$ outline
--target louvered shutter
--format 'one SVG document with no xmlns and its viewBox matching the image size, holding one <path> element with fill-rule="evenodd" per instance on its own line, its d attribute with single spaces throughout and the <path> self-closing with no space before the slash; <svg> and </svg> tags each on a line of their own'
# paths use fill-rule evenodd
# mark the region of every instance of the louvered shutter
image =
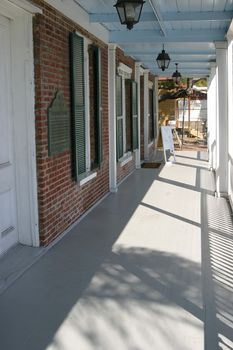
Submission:
<svg viewBox="0 0 233 350">
<path fill-rule="evenodd" d="M 83 38 L 74 33 L 70 33 L 70 44 L 71 76 L 71 102 L 72 118 L 73 148 L 74 170 L 76 181 L 80 175 L 86 173 L 86 156 L 85 133 L 85 102 L 84 79 L 84 45 Z"/>
<path fill-rule="evenodd" d="M 131 82 L 132 86 L 132 125 L 133 133 L 132 131 L 133 137 L 133 150 L 137 149 L 138 147 L 138 113 L 137 94 L 137 83 L 134 81 Z"/>
<path fill-rule="evenodd" d="M 157 136 L 157 114 L 156 97 L 155 95 L 156 91 L 154 88 L 153 92 L 154 100 L 153 99 L 154 107 L 154 117 L 153 115 L 154 125 L 153 123 L 154 127 L 154 137 L 156 140 Z"/>
<path fill-rule="evenodd" d="M 149 128 L 148 141 L 151 142 L 154 140 L 155 136 L 155 128 L 154 111 L 154 90 L 150 89 L 149 90 Z"/>
<path fill-rule="evenodd" d="M 92 48 L 93 48 L 94 58 L 94 74 L 96 74 L 96 78 L 95 80 L 96 84 L 95 88 L 96 96 L 96 100 L 97 106 L 96 105 L 97 116 L 96 114 L 97 122 L 98 143 L 98 164 L 100 167 L 103 158 L 102 139 L 102 98 L 101 93 L 102 89 L 101 78 L 101 51 L 98 47 L 93 45 Z"/>
<path fill-rule="evenodd" d="M 120 76 L 116 76 L 116 117 L 117 141 L 117 159 L 121 158 L 123 155 L 123 115 L 122 96 L 122 77 Z"/>
</svg>

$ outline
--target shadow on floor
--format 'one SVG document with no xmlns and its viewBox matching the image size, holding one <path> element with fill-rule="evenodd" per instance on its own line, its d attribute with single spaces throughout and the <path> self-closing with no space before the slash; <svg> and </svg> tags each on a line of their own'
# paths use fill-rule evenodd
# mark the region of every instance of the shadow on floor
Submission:
<svg viewBox="0 0 233 350">
<path fill-rule="evenodd" d="M 208 182 L 209 176 L 208 171 L 197 166 L 195 186 L 188 185 L 188 189 L 194 189 L 200 192 L 201 204 L 201 224 L 192 221 L 156 207 L 149 208 L 201 229 L 202 241 L 202 265 L 174 254 L 145 248 L 114 245 L 137 208 L 143 202 L 143 198 L 156 178 L 157 183 L 166 181 L 158 176 L 158 170 L 145 169 L 135 173 L 122 184 L 117 195 L 111 195 L 88 215 L 77 227 L 19 279 L 0 298 L 0 348 L 4 350 L 152 350 L 202 350 L 202 328 L 204 323 L 205 341 L 204 350 L 233 349 L 233 244 L 232 221 L 227 202 L 222 198 L 214 198 L 209 192 L 204 190 L 203 177 L 206 172 Z M 174 185 L 182 187 L 182 183 L 172 181 Z M 203 160 L 199 153 L 196 159 Z M 180 159 L 187 157 L 181 154 Z"/>
</svg>

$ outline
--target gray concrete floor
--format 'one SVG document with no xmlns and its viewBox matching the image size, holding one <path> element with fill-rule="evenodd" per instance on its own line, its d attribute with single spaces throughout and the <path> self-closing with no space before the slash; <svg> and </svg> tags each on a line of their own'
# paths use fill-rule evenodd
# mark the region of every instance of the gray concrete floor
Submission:
<svg viewBox="0 0 233 350">
<path fill-rule="evenodd" d="M 87 216 L 63 239 L 45 254 L 6 290 L 0 297 L 0 350 L 198 350 L 233 349 L 233 234 L 231 213 L 227 201 L 222 198 L 215 198 L 213 194 L 213 176 L 207 169 L 206 155 L 195 152 L 177 152 L 177 163 L 154 169 L 142 169 L 135 172 L 121 185 L 117 194 L 110 195 Z"/>
</svg>

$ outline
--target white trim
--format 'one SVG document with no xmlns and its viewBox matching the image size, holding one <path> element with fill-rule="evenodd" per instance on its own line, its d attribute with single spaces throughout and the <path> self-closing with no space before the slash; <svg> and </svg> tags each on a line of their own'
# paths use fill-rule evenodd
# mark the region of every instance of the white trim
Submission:
<svg viewBox="0 0 233 350">
<path fill-rule="evenodd" d="M 148 88 L 152 90 L 153 88 L 153 81 L 152 83 L 149 79 L 148 82 Z"/>
<path fill-rule="evenodd" d="M 228 42 L 221 42 L 216 45 L 216 51 L 217 73 L 217 132 L 216 145 L 217 153 L 216 176 L 216 193 L 226 193 L 228 189 L 228 174 L 227 170 L 228 164 L 228 106 L 227 81 L 228 81 L 227 72 L 227 50 L 225 46 Z"/>
<path fill-rule="evenodd" d="M 42 13 L 42 10 L 39 8 L 24 0 L 16 1 L 18 0 L 1 0 L 0 5 L 0 11 L 1 15 L 13 20 L 16 16 L 20 16 L 29 13 L 33 14 L 38 13 Z"/>
<path fill-rule="evenodd" d="M 231 35 L 231 40 L 228 41 L 228 70 L 227 74 L 228 78 L 228 193 L 230 198 L 230 200 L 233 195 L 232 175 L 233 165 L 232 163 L 233 159 L 233 142 L 232 137 L 233 115 L 233 105 L 232 101 L 233 95 L 233 42 L 232 37 Z"/>
<path fill-rule="evenodd" d="M 141 65 L 140 68 L 140 76 L 143 76 L 145 70 L 144 67 L 143 69 Z"/>
<path fill-rule="evenodd" d="M 127 152 L 126 151 L 126 96 L 125 81 L 125 77 L 123 74 L 122 79 L 122 109 L 123 129 L 123 153 Z"/>
<path fill-rule="evenodd" d="M 96 177 L 97 177 L 97 172 L 93 172 L 95 173 L 88 174 L 86 177 L 79 181 L 80 188 L 82 186 Z"/>
<path fill-rule="evenodd" d="M 155 77 L 154 82 L 154 86 L 155 104 L 155 120 L 154 118 L 156 125 L 155 124 L 156 130 L 155 146 L 156 144 L 157 146 L 157 142 L 159 133 L 159 121 L 158 123 L 159 117 L 159 93 L 158 82 L 159 78 L 157 77 Z"/>
<path fill-rule="evenodd" d="M 118 73 L 122 78 L 122 110 L 123 128 L 123 152 L 125 155 L 126 151 L 126 97 L 125 80 L 130 79 L 131 79 L 132 75 L 132 69 L 126 65 L 122 63 L 119 63 L 119 65 L 117 69 Z M 121 118 L 121 116 L 118 116 L 118 118 Z"/>
<path fill-rule="evenodd" d="M 207 110 L 208 140 L 209 162 L 209 167 L 212 169 L 216 169 L 216 129 L 217 121 L 216 117 L 217 113 L 217 87 L 216 64 L 212 63 L 211 66 L 211 72 L 210 76 L 208 80 L 207 101 Z"/>
<path fill-rule="evenodd" d="M 42 14 L 42 9 L 34 5 L 29 1 L 25 0 L 7 0 L 12 3 L 16 6 L 21 8 L 26 11 L 32 14 L 34 14 L 38 13 Z M 5 0 L 0 0 L 3 1 Z"/>
<path fill-rule="evenodd" d="M 119 75 L 121 76 L 125 79 L 131 79 L 132 73 L 132 69 L 126 65 L 122 63 L 119 63 L 117 70 L 118 74 Z"/>
<path fill-rule="evenodd" d="M 214 195 L 215 195 L 216 198 L 224 198 L 228 199 L 229 197 L 228 198 L 228 193 L 226 192 L 221 192 L 215 191 Z"/>
<path fill-rule="evenodd" d="M 135 80 L 137 84 L 137 102 L 138 120 L 138 149 L 135 150 L 135 163 L 136 169 L 140 169 L 141 167 L 141 127 L 140 123 L 141 115 L 140 111 L 141 101 L 140 81 L 141 69 L 141 63 L 139 62 L 135 62 Z"/>
<path fill-rule="evenodd" d="M 74 1 L 66 0 L 58 1 L 60 0 L 45 0 L 46 2 L 69 18 L 75 23 L 85 29 L 90 33 L 104 42 L 107 43 L 109 42 L 109 31 L 101 25 L 97 23 L 91 23 L 89 14 L 80 6 L 75 2 Z"/>
<path fill-rule="evenodd" d="M 233 20 L 232 20 L 227 33 L 226 37 L 228 41 L 228 42 L 233 40 Z"/>
<path fill-rule="evenodd" d="M 0 5 L 0 13 L 12 19 L 11 24 L 11 64 L 12 76 L 14 80 L 12 84 L 12 99 L 14 143 L 16 178 L 17 210 L 19 242 L 26 245 L 39 246 L 38 210 L 37 191 L 36 158 L 35 135 L 34 93 L 34 73 L 32 27 L 32 15 L 27 12 L 23 11 L 8 1 L 3 0 L 5 5 L 3 14 L 1 11 L 2 7 Z"/>
<path fill-rule="evenodd" d="M 215 48 L 218 49 L 227 49 L 227 41 L 216 41 L 215 44 Z"/>
<path fill-rule="evenodd" d="M 120 166 L 122 167 L 131 161 L 132 161 L 133 158 L 132 153 L 133 152 L 128 152 L 126 153 L 125 153 L 123 157 L 119 159 Z"/>
<path fill-rule="evenodd" d="M 108 81 L 109 101 L 108 99 L 109 105 L 109 186 L 110 192 L 117 193 L 117 178 L 116 145 L 116 44 L 109 44 L 108 49 Z"/>
<path fill-rule="evenodd" d="M 149 106 L 149 93 L 148 82 L 149 70 L 147 69 L 145 70 L 144 71 L 144 160 L 148 160 L 149 159 L 148 144 L 148 124 Z"/>
<path fill-rule="evenodd" d="M 148 148 L 149 150 L 151 146 L 152 147 L 153 144 L 154 146 L 154 141 L 152 141 L 148 144 Z"/>
</svg>

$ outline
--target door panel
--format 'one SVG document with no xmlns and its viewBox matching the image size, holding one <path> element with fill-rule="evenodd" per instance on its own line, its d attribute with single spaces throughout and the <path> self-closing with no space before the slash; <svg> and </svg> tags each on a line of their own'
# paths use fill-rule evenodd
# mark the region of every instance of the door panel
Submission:
<svg viewBox="0 0 233 350">
<path fill-rule="evenodd" d="M 16 200 L 15 177 L 15 173 L 13 151 L 13 132 L 11 102 L 12 98 L 11 93 L 11 82 L 10 67 L 11 57 L 10 42 L 10 22 L 7 18 L 0 16 L 0 78 L 1 76 L 0 84 L 0 254 L 4 252 L 17 242 L 18 238 L 16 216 Z"/>
</svg>

